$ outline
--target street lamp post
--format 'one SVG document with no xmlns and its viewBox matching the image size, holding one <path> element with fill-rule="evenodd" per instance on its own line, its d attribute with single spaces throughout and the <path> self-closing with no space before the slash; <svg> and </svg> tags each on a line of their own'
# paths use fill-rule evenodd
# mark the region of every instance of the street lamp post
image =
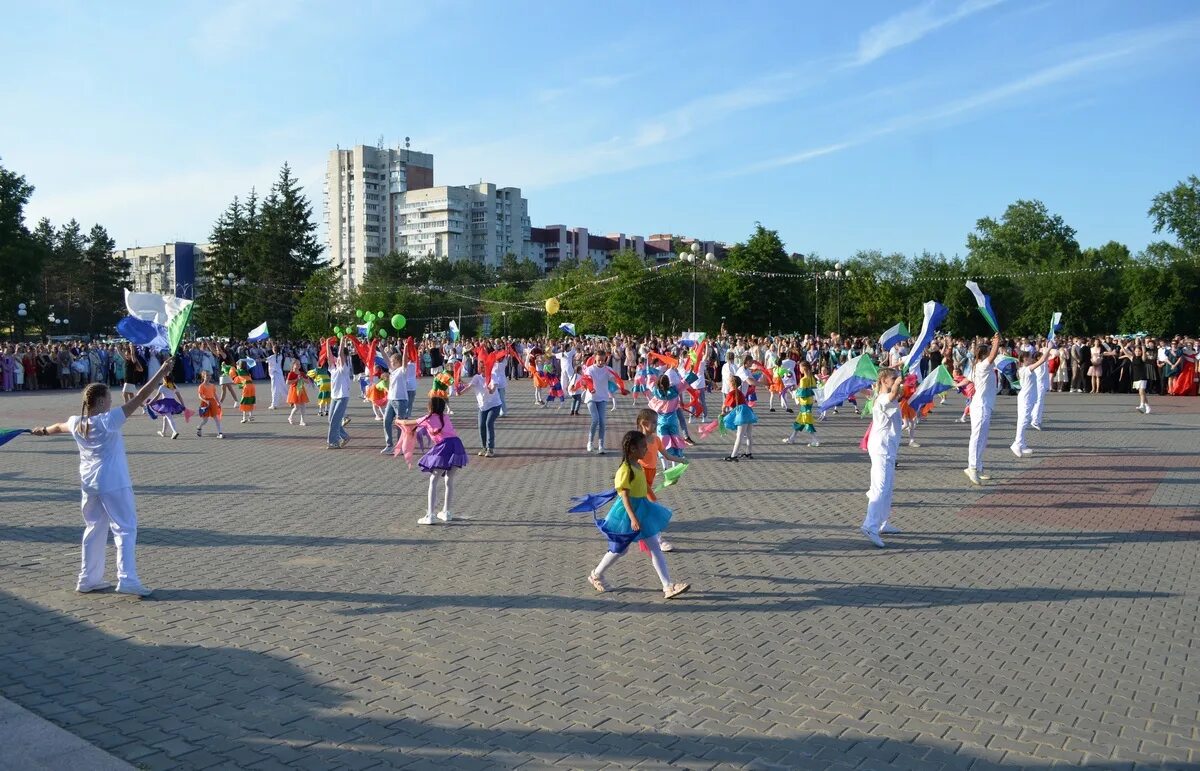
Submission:
<svg viewBox="0 0 1200 771">
<path fill-rule="evenodd" d="M 692 286 L 692 316 L 691 331 L 696 331 L 697 321 L 697 273 L 700 260 L 699 251 L 700 247 L 698 242 L 693 242 L 690 247 L 689 251 L 680 252 L 679 255 L 680 260 L 685 261 L 691 264 L 693 277 Z M 710 264 L 715 263 L 716 259 L 712 251 L 704 255 L 703 261 Z"/>
<path fill-rule="evenodd" d="M 18 342 L 22 342 L 24 339 L 24 323 L 25 318 L 28 314 L 26 303 L 20 303 L 17 308 L 18 324 Z"/>
<path fill-rule="evenodd" d="M 836 299 L 836 320 L 835 325 L 838 336 L 841 337 L 840 314 L 840 303 L 841 281 L 851 278 L 852 272 L 848 269 L 843 270 L 842 263 L 836 262 L 833 270 L 826 270 L 823 274 L 819 273 L 814 274 L 814 290 L 815 296 L 814 319 L 814 338 L 818 337 L 818 326 L 817 322 L 819 305 L 819 282 L 822 277 L 828 280 L 836 281 L 835 295 Z"/>
<path fill-rule="evenodd" d="M 232 315 L 235 308 L 233 300 L 233 292 L 235 288 L 244 286 L 247 282 L 244 278 L 235 276 L 233 273 L 227 273 L 225 277 L 221 279 L 221 284 L 225 287 L 227 294 L 227 314 L 229 333 L 228 338 L 231 342 L 234 337 L 234 332 Z"/>
</svg>

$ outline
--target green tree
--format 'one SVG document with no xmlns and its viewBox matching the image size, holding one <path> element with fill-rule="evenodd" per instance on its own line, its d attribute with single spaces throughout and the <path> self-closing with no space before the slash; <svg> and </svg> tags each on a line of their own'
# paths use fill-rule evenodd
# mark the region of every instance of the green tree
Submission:
<svg viewBox="0 0 1200 771">
<path fill-rule="evenodd" d="M 811 291 L 811 282 L 803 279 L 752 274 L 787 274 L 796 272 L 796 266 L 789 257 L 777 232 L 756 224 L 755 231 L 744 244 L 740 243 L 731 248 L 723 266 L 726 270 L 714 281 L 713 296 L 716 303 L 726 311 L 728 329 L 734 332 L 759 333 L 777 327 L 781 319 L 791 314 L 806 287 Z M 793 326 L 789 321 L 784 326 Z"/>
<path fill-rule="evenodd" d="M 340 267 L 331 265 L 317 270 L 308 279 L 298 301 L 295 314 L 292 320 L 292 333 L 310 339 L 319 339 L 330 335 L 338 317 L 345 314 L 344 301 L 341 290 Z"/>
<path fill-rule="evenodd" d="M 1187 180 L 1179 182 L 1174 188 L 1155 196 L 1148 213 L 1154 221 L 1154 231 L 1158 233 L 1166 230 L 1175 236 L 1183 250 L 1192 256 L 1200 256 L 1200 177 L 1191 174 Z"/>
<path fill-rule="evenodd" d="M 117 321 L 124 315 L 124 290 L 131 287 L 129 280 L 130 265 L 126 259 L 113 257 L 115 242 L 103 226 L 96 224 L 89 231 L 83 257 L 83 270 L 80 277 L 84 309 L 86 313 L 86 330 L 91 333 L 112 330 Z"/>
<path fill-rule="evenodd" d="M 24 177 L 0 166 L 0 278 L 0 320 L 7 324 L 18 322 L 17 306 L 24 302 L 27 306 L 26 324 L 34 322 L 34 298 L 37 294 L 37 282 L 47 251 L 27 229 L 24 220 L 24 210 L 34 190 Z"/>
</svg>

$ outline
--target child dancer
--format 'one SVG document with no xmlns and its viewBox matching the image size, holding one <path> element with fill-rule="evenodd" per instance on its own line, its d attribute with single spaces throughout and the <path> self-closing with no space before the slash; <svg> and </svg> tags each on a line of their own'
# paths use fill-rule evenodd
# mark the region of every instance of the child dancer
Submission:
<svg viewBox="0 0 1200 771">
<path fill-rule="evenodd" d="M 794 444 L 798 434 L 802 432 L 809 434 L 808 443 L 810 447 L 818 447 L 820 443 L 817 437 L 813 415 L 813 408 L 817 383 L 812 374 L 811 365 L 806 359 L 799 362 L 800 374 L 798 381 L 793 378 L 795 384 L 794 399 L 797 405 L 797 410 L 792 433 L 783 443 L 788 444 Z"/>
<path fill-rule="evenodd" d="M 76 588 L 82 594 L 111 588 L 104 580 L 107 539 L 111 529 L 117 554 L 117 593 L 148 597 L 152 591 L 141 583 L 136 570 L 135 550 L 137 526 L 136 505 L 127 463 L 122 430 L 129 416 L 139 410 L 174 365 L 169 357 L 130 400 L 114 410 L 108 387 L 100 383 L 90 384 L 82 391 L 82 412 L 64 422 L 32 429 L 34 437 L 70 433 L 79 450 L 83 517 L 85 525 L 82 542 L 82 564 Z"/>
<path fill-rule="evenodd" d="M 665 374 L 660 376 L 657 383 L 650 393 L 649 408 L 657 414 L 657 434 L 661 441 L 664 455 L 674 462 L 685 462 L 685 446 L 678 417 L 679 395 L 678 390 L 671 385 L 669 377 Z"/>
<path fill-rule="evenodd" d="M 548 404 L 556 399 L 559 401 L 559 409 L 562 408 L 565 402 L 565 394 L 559 376 L 555 374 L 553 361 L 551 357 L 545 357 L 542 367 L 543 375 L 544 379 L 547 384 L 547 390 L 546 403 Z"/>
<path fill-rule="evenodd" d="M 286 402 L 292 406 L 288 419 L 289 424 L 293 424 L 295 414 L 299 411 L 299 426 L 305 426 L 305 407 L 309 400 L 305 383 L 307 377 L 302 370 L 300 360 L 294 360 L 291 369 L 286 376 L 286 381 L 288 389 Z"/>
<path fill-rule="evenodd" d="M 1020 386 L 1017 403 L 1017 424 L 1015 437 L 1010 449 L 1017 458 L 1031 456 L 1034 452 L 1026 445 L 1025 438 L 1026 427 L 1031 424 L 1035 416 L 1036 404 L 1040 394 L 1036 391 L 1041 387 L 1035 373 L 1048 359 L 1051 350 L 1049 345 L 1042 350 L 1040 357 L 1035 359 L 1033 353 L 1022 352 L 1019 360 L 1020 364 L 1017 375 Z"/>
<path fill-rule="evenodd" d="M 227 394 L 230 396 L 234 404 L 238 404 L 239 398 L 238 394 L 235 389 L 236 381 L 236 370 L 233 363 L 226 362 L 221 365 L 221 374 L 220 378 L 221 392 L 221 401 L 222 405 Z"/>
<path fill-rule="evenodd" d="M 978 485 L 991 478 L 984 473 L 984 456 L 997 390 L 995 359 L 1000 354 L 1001 338 L 997 332 L 992 338 L 991 345 L 981 344 L 976 349 L 975 363 L 971 379 L 975 387 L 971 405 L 971 435 L 968 450 L 968 467 L 963 471 L 972 484 Z"/>
<path fill-rule="evenodd" d="M 239 409 L 242 414 L 241 423 L 253 422 L 256 399 L 256 387 L 248 370 L 239 368 L 234 375 L 234 382 L 241 386 L 242 392 L 239 402 Z"/>
<path fill-rule="evenodd" d="M 970 409 L 970 403 L 974 393 L 974 384 L 964 376 L 960 368 L 955 366 L 952 373 L 956 388 L 962 394 L 966 400 L 963 411 L 958 421 L 960 423 L 965 423 L 969 415 Z"/>
<path fill-rule="evenodd" d="M 307 373 L 309 378 L 314 382 L 317 392 L 317 396 L 318 416 L 328 416 L 330 405 L 331 378 L 329 368 L 322 364 Z"/>
<path fill-rule="evenodd" d="M 430 474 L 426 515 L 417 520 L 419 525 L 432 525 L 437 521 L 446 522 L 451 521 L 452 479 L 457 470 L 467 466 L 468 458 L 465 448 L 446 414 L 446 400 L 441 397 L 430 397 L 427 415 L 418 420 L 396 421 L 402 425 L 410 425 L 417 429 L 424 428 L 432 439 L 433 447 L 417 462 L 422 471 Z M 444 486 L 443 504 L 435 519 L 436 483 L 439 476 L 443 478 Z"/>
<path fill-rule="evenodd" d="M 217 439 L 224 439 L 221 425 L 222 407 L 221 402 L 218 398 L 216 387 L 212 382 L 208 371 L 202 371 L 200 375 L 200 382 L 198 386 L 199 414 L 201 421 L 196 431 L 197 437 L 202 437 L 202 429 L 210 419 L 214 421 L 217 428 Z"/>
<path fill-rule="evenodd" d="M 380 367 L 376 366 L 374 371 L 375 375 L 374 381 L 368 390 L 375 421 L 382 421 L 386 414 L 388 399 L 388 390 L 389 386 L 388 373 Z"/>
<path fill-rule="evenodd" d="M 157 392 L 160 397 L 155 403 L 150 406 L 154 414 L 161 415 L 163 421 L 162 428 L 156 434 L 161 437 L 169 437 L 176 440 L 179 435 L 171 414 L 178 414 L 186 410 L 183 399 L 174 382 L 164 376 L 163 383 L 158 387 Z"/>
<path fill-rule="evenodd" d="M 637 414 L 637 428 L 644 435 L 646 442 L 646 453 L 639 459 L 639 464 L 645 474 L 647 487 L 647 496 L 652 502 L 657 500 L 653 488 L 660 456 L 665 464 L 668 459 L 664 451 L 663 443 L 657 433 L 659 415 L 653 409 L 643 408 Z M 660 537 L 660 547 L 663 552 L 673 551 L 673 546 L 664 538 Z M 643 550 L 649 551 L 644 542 L 640 545 Z"/>
<path fill-rule="evenodd" d="M 583 402 L 584 394 L 586 390 L 582 377 L 582 366 L 576 365 L 571 373 L 567 383 L 567 390 L 572 394 L 572 407 L 570 413 L 572 415 L 579 415 Z"/>
<path fill-rule="evenodd" d="M 748 406 L 745 395 L 742 390 L 742 378 L 735 375 L 730 378 L 733 387 L 725 398 L 722 420 L 727 430 L 736 430 L 735 442 L 729 456 L 725 460 L 729 462 L 738 462 L 739 458 L 738 452 L 744 442 L 745 451 L 739 457 L 753 460 L 751 431 L 753 424 L 757 423 L 757 418 L 753 410 Z"/>
<path fill-rule="evenodd" d="M 654 569 L 661 581 L 664 597 L 671 600 L 690 589 L 689 583 L 671 582 L 659 535 L 667 526 L 671 518 L 671 511 L 649 499 L 646 477 L 639 464 L 639 459 L 646 455 L 646 437 L 639 431 L 631 431 L 625 434 L 622 444 L 622 461 L 615 475 L 614 482 L 618 498 L 613 504 L 604 521 L 604 528 L 607 533 L 625 535 L 638 534 L 633 540 L 645 542 L 650 551 Z M 610 538 L 610 547 L 597 566 L 588 576 L 588 581 L 595 590 L 601 593 L 611 591 L 612 587 L 603 578 L 605 571 L 622 556 L 628 548 L 628 540 L 618 547 Z"/>
<path fill-rule="evenodd" d="M 650 389 L 651 375 L 646 356 L 639 357 L 637 368 L 635 372 L 634 384 L 632 390 L 632 400 L 636 406 L 636 400 L 639 394 L 648 394 Z M 646 395 L 644 398 L 650 398 Z"/>
<path fill-rule="evenodd" d="M 872 423 L 867 443 L 871 461 L 870 486 L 866 494 L 868 499 L 867 509 L 861 531 L 876 547 L 883 548 L 887 545 L 880 537 L 880 533 L 901 533 L 899 529 L 889 525 L 896 459 L 901 435 L 899 401 L 904 382 L 895 369 L 885 368 L 879 371 L 876 394 L 872 410 Z"/>
</svg>

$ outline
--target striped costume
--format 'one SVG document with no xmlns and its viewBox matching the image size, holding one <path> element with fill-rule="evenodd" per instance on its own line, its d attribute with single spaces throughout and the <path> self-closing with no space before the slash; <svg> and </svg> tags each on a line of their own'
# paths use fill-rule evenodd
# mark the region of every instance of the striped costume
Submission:
<svg viewBox="0 0 1200 771">
<path fill-rule="evenodd" d="M 797 404 L 796 415 L 793 426 L 794 431 L 802 431 L 812 433 L 816 431 L 814 423 L 813 410 L 817 381 L 811 374 L 799 378 L 797 386 L 793 394 Z"/>
</svg>

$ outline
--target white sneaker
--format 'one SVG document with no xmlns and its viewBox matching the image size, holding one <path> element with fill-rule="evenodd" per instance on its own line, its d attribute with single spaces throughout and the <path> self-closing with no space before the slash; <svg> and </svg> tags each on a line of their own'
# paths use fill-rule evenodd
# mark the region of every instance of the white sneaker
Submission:
<svg viewBox="0 0 1200 771">
<path fill-rule="evenodd" d="M 666 552 L 670 552 L 674 551 L 673 545 L 664 539 L 660 538 L 660 547 L 661 551 Z"/>
<path fill-rule="evenodd" d="M 1031 423 L 1031 427 L 1036 430 L 1041 431 L 1042 429 L 1040 425 L 1041 424 L 1037 424 Z"/>
<path fill-rule="evenodd" d="M 1151 408 L 1149 404 L 1146 404 L 1143 412 L 1147 415 L 1151 413 Z"/>
<path fill-rule="evenodd" d="M 165 437 L 165 435 L 163 431 L 157 431 L 156 434 L 160 437 Z"/>
<path fill-rule="evenodd" d="M 890 525 L 890 522 L 885 522 L 880 529 L 880 534 L 902 534 L 902 530 L 894 526 Z"/>
<path fill-rule="evenodd" d="M 790 444 L 794 444 L 794 440 L 793 439 L 789 437 L 782 440 L 782 443 L 790 445 Z"/>
<path fill-rule="evenodd" d="M 147 597 L 151 595 L 153 590 L 138 583 L 128 583 L 117 586 L 116 593 L 125 594 L 141 597 Z"/>
<path fill-rule="evenodd" d="M 306 423 L 302 420 L 300 421 L 299 421 L 298 425 L 302 427 L 306 426 Z"/>
<path fill-rule="evenodd" d="M 106 590 L 112 588 L 112 584 L 102 581 L 92 584 L 81 584 L 76 587 L 75 591 L 78 593 L 88 593 Z"/>
<path fill-rule="evenodd" d="M 435 521 L 433 517 L 427 514 L 416 521 L 420 525 L 432 525 Z"/>
<path fill-rule="evenodd" d="M 605 455 L 606 451 L 603 445 L 599 445 L 597 449 L 597 454 L 600 455 Z"/>
<path fill-rule="evenodd" d="M 444 523 L 452 520 L 454 518 L 450 512 L 444 510 L 437 513 L 436 518 Z"/>
<path fill-rule="evenodd" d="M 387 455 L 392 453 L 394 449 L 393 447 L 384 447 L 380 452 L 381 455 Z"/>
<path fill-rule="evenodd" d="M 913 448 L 919 448 L 922 446 L 915 440 L 910 439 L 908 446 L 912 447 Z"/>
<path fill-rule="evenodd" d="M 864 526 L 859 529 L 871 542 L 874 545 L 879 548 L 885 548 L 886 544 L 881 538 L 879 534 Z"/>
<path fill-rule="evenodd" d="M 820 447 L 820 442 L 816 439 L 814 439 L 809 442 L 809 446 L 812 447 Z"/>
<path fill-rule="evenodd" d="M 1013 454 L 1018 457 L 1022 457 L 1023 453 L 1022 448 L 1015 444 L 1010 445 L 1010 449 Z"/>
<path fill-rule="evenodd" d="M 964 469 L 964 473 L 968 478 L 972 484 L 976 485 L 980 485 L 981 483 L 980 479 L 975 469 L 971 468 Z"/>
<path fill-rule="evenodd" d="M 957 422 L 961 423 L 965 423 L 966 421 L 966 416 L 964 415 L 959 418 Z"/>
<path fill-rule="evenodd" d="M 222 439 L 226 437 L 225 436 L 224 434 L 219 432 L 219 433 L 216 434 L 216 438 L 218 439 Z"/>
<path fill-rule="evenodd" d="M 593 452 L 594 451 L 593 444 L 589 441 L 587 445 L 586 450 L 589 454 Z"/>
<path fill-rule="evenodd" d="M 982 481 L 990 481 L 991 479 L 990 475 L 983 473 L 978 473 L 978 478 Z"/>
</svg>

